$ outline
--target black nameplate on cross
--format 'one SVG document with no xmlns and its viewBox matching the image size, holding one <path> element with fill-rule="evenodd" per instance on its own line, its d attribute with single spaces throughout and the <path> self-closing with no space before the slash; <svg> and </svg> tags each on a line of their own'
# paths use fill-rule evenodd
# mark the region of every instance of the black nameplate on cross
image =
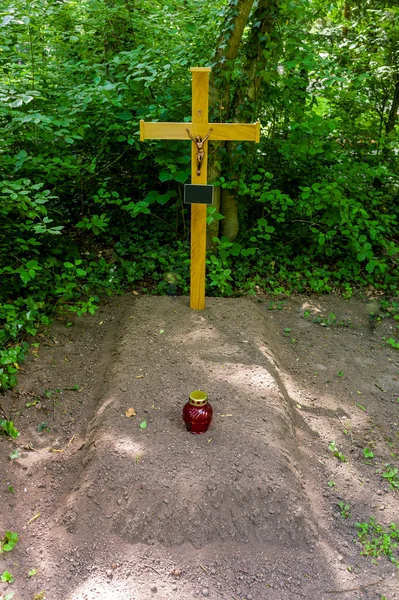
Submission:
<svg viewBox="0 0 399 600">
<path fill-rule="evenodd" d="M 184 184 L 184 204 L 201 204 L 212 205 L 213 201 L 214 185 L 188 184 Z"/>
</svg>

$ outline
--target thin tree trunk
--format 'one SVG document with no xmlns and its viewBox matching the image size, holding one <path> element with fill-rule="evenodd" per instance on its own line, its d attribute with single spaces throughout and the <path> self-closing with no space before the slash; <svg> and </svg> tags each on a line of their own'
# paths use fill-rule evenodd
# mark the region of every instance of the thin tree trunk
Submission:
<svg viewBox="0 0 399 600">
<path fill-rule="evenodd" d="M 227 120 L 230 110 L 230 80 L 240 46 L 244 30 L 254 4 L 254 0 L 240 0 L 237 7 L 235 0 L 231 0 L 226 10 L 226 15 L 222 25 L 220 34 L 214 56 L 215 63 L 213 67 L 210 79 L 209 96 L 210 101 L 211 119 L 217 122 L 222 122 Z M 221 175 L 221 159 L 225 142 L 220 142 L 218 148 L 209 157 L 208 175 L 210 183 L 218 181 Z M 207 237 L 207 245 L 210 249 L 214 246 L 212 239 L 219 236 L 219 221 L 215 220 L 208 226 Z M 214 207 L 220 212 L 221 187 L 215 187 Z"/>
<path fill-rule="evenodd" d="M 260 0 L 253 17 L 254 25 L 245 48 L 245 60 L 242 75 L 236 89 L 232 104 L 231 113 L 235 121 L 253 121 L 258 117 L 260 91 L 265 84 L 261 74 L 270 58 L 264 58 L 264 50 L 275 29 L 275 22 L 278 12 L 279 0 Z M 221 211 L 225 218 L 221 222 L 221 234 L 228 237 L 231 241 L 235 239 L 239 231 L 238 199 L 233 190 L 222 190 Z M 234 143 L 229 142 L 226 146 L 227 154 L 229 163 L 233 165 L 235 161 L 234 156 Z"/>
<path fill-rule="evenodd" d="M 351 20 L 352 12 L 350 4 L 348 0 L 345 0 L 343 15 L 346 22 L 347 22 L 344 26 L 342 30 L 343 36 L 345 37 L 347 36 L 349 31 L 349 27 L 348 22 Z"/>
<path fill-rule="evenodd" d="M 396 82 L 394 94 L 392 103 L 390 111 L 386 125 L 386 134 L 390 134 L 394 129 L 398 111 L 399 109 L 399 73 L 396 73 Z"/>
<path fill-rule="evenodd" d="M 240 46 L 244 30 L 249 18 L 252 8 L 254 4 L 254 0 L 241 0 L 237 3 L 235 0 L 230 0 L 222 26 L 214 56 L 214 64 L 211 75 L 209 91 L 210 105 L 213 111 L 213 119 L 220 121 L 224 121 L 229 114 L 230 102 L 230 80 Z"/>
</svg>

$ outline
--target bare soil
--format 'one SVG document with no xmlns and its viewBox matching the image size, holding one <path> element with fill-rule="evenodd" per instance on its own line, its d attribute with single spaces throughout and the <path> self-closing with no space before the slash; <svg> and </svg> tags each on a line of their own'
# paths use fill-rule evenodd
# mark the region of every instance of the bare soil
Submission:
<svg viewBox="0 0 399 600">
<path fill-rule="evenodd" d="M 14 550 L 0 555 L 0 574 L 6 569 L 16 578 L 13 584 L 0 583 L 0 596 L 14 590 L 14 600 L 40 599 L 55 600 L 128 600 L 201 598 L 247 600 L 347 599 L 378 600 L 399 598 L 399 568 L 384 556 L 374 560 L 362 555 L 355 522 L 367 522 L 372 514 L 383 527 L 399 520 L 398 493 L 381 474 L 399 466 L 399 352 L 382 343 L 383 336 L 391 337 L 397 323 L 386 318 L 371 329 L 365 301 L 332 297 L 298 297 L 279 302 L 264 298 L 208 299 L 206 311 L 190 311 L 187 298 L 133 297 L 113 298 L 94 316 L 59 319 L 24 366 L 17 388 L 0 398 L 2 415 L 14 421 L 21 434 L 15 441 L 0 437 L 0 537 L 8 530 L 19 532 L 20 539 Z M 206 435 L 191 435 L 185 428 L 180 414 L 191 390 L 205 389 L 214 410 L 214 419 Z M 346 461 L 338 459 L 329 448 L 333 440 Z M 20 458 L 8 457 L 18 447 Z M 365 458 L 365 447 L 375 455 Z M 137 415 L 124 415 L 132 407 Z"/>
</svg>

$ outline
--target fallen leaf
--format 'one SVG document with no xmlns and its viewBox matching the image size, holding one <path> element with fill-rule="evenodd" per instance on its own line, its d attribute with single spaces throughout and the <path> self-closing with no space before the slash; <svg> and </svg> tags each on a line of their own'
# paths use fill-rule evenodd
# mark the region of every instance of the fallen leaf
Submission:
<svg viewBox="0 0 399 600">
<path fill-rule="evenodd" d="M 136 296 L 140 295 L 139 294 L 139 291 L 138 293 L 135 289 L 133 292 L 132 290 L 132 294 Z"/>
<path fill-rule="evenodd" d="M 162 328 L 159 332 L 159 334 L 163 334 L 164 332 L 164 331 Z"/>
<path fill-rule="evenodd" d="M 234 415 L 232 414 L 222 414 L 219 416 L 224 417 L 231 417 Z"/>
<path fill-rule="evenodd" d="M 136 378 L 142 378 L 145 376 L 143 375 L 140 375 L 136 376 Z"/>
<path fill-rule="evenodd" d="M 141 422 L 139 426 L 142 430 L 143 429 L 147 427 L 147 423 L 145 419 L 144 421 Z"/>
<path fill-rule="evenodd" d="M 133 416 L 136 416 L 136 412 L 134 408 L 130 408 L 125 412 L 125 416 L 129 418 Z"/>
</svg>

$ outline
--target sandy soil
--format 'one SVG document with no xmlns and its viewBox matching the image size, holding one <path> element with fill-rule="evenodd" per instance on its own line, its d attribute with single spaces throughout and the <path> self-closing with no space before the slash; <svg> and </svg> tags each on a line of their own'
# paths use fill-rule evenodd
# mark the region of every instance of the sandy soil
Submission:
<svg viewBox="0 0 399 600">
<path fill-rule="evenodd" d="M 384 556 L 374 559 L 363 555 L 355 522 L 367 522 L 372 515 L 383 528 L 399 520 L 398 493 L 383 474 L 399 466 L 399 352 L 382 343 L 382 338 L 393 334 L 396 322 L 386 318 L 371 329 L 365 302 L 332 297 L 298 297 L 279 302 L 266 299 L 208 299 L 205 312 L 190 311 L 187 298 L 131 297 L 112 299 L 93 317 L 59 319 L 26 364 L 17 388 L 0 398 L 0 416 L 13 419 L 21 434 L 15 441 L 0 437 L 0 538 L 10 529 L 21 536 L 14 550 L 0 555 L 0 574 L 6 569 L 16 578 L 13 584 L 0 583 L 0 596 L 14 590 L 14 600 L 81 600 L 86 599 L 123 600 L 212 598 L 218 600 L 399 599 L 399 568 Z M 182 407 L 195 388 L 207 391 L 215 415 L 208 433 L 198 436 L 186 432 L 181 416 Z M 18 447 L 20 456 L 10 460 L 9 455 Z M 124 414 L 134 407 L 133 417 Z"/>
</svg>

